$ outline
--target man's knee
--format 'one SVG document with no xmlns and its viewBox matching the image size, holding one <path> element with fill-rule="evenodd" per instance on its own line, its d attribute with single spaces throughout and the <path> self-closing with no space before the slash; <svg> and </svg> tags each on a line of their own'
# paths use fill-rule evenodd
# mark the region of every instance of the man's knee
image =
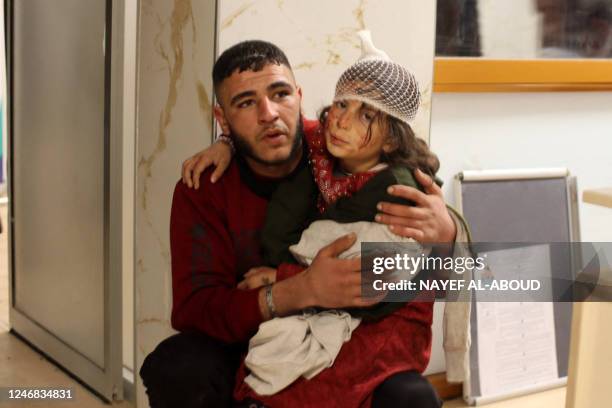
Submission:
<svg viewBox="0 0 612 408">
<path fill-rule="evenodd" d="M 146 388 L 152 408 L 171 406 L 187 406 L 191 407 L 206 406 L 222 406 L 230 403 L 234 382 L 235 373 L 239 362 L 239 353 L 225 344 L 199 333 L 180 333 L 161 342 L 152 353 L 147 356 L 140 370 L 140 375 Z"/>
<path fill-rule="evenodd" d="M 428 380 L 419 373 L 414 371 L 409 371 L 392 375 L 376 388 L 373 396 L 372 403 L 372 408 L 397 407 L 436 408 L 442 407 L 442 402 L 439 398 L 435 390 Z"/>
</svg>

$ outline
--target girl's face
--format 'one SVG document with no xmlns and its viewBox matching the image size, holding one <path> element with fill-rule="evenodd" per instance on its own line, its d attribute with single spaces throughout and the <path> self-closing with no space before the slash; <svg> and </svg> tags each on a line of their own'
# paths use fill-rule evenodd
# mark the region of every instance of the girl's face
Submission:
<svg viewBox="0 0 612 408">
<path fill-rule="evenodd" d="M 339 159 L 341 168 L 351 173 L 366 171 L 378 164 L 382 153 L 390 148 L 386 142 L 385 133 L 378 116 L 383 113 L 360 101 L 352 100 L 340 100 L 333 103 L 329 110 L 326 123 L 325 136 L 327 148 L 331 155 Z M 371 128 L 371 138 L 367 140 L 368 128 Z"/>
</svg>

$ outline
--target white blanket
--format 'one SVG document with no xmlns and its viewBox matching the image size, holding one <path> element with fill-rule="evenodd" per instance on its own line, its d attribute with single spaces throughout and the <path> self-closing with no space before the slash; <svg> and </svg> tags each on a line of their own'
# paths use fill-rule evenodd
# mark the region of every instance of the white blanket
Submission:
<svg viewBox="0 0 612 408">
<path fill-rule="evenodd" d="M 246 377 L 245 381 L 258 395 L 271 395 L 285 388 L 301 376 L 310 379 L 326 368 L 331 366 L 339 352 L 342 344 L 350 339 L 352 331 L 359 325 L 361 319 L 353 318 L 347 312 L 331 310 L 318 313 L 306 312 L 302 315 L 273 319 L 261 324 L 257 333 L 249 342 L 249 351 L 245 361 L 246 366 L 251 370 L 251 374 Z"/>
<path fill-rule="evenodd" d="M 357 235 L 357 240 L 352 246 L 339 256 L 345 259 L 357 257 L 361 255 L 361 242 L 409 243 L 415 243 L 408 248 L 414 251 L 414 255 L 417 256 L 422 252 L 422 247 L 416 243 L 415 239 L 401 237 L 391 232 L 386 225 L 372 222 L 339 223 L 331 220 L 321 220 L 314 222 L 304 231 L 298 244 L 294 245 L 289 248 L 293 255 L 301 264 L 310 265 L 318 252 L 321 248 L 329 244 L 338 238 L 353 232 Z M 401 250 L 402 253 L 407 251 L 405 245 Z"/>
</svg>

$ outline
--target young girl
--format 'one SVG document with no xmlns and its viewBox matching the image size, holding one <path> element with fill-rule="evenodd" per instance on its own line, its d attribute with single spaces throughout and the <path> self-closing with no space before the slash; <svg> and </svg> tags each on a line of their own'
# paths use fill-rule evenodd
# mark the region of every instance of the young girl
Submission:
<svg viewBox="0 0 612 408">
<path fill-rule="evenodd" d="M 417 83 L 413 75 L 372 45 L 368 32 L 361 32 L 362 57 L 344 72 L 338 81 L 333 104 L 322 110 L 318 132 L 306 132 L 307 155 L 311 166 L 293 178 L 280 184 L 268 204 L 266 222 L 260 238 L 267 266 L 253 269 L 247 273 L 238 288 L 253 288 L 274 282 L 277 271 L 273 268 L 284 262 L 298 262 L 308 265 L 323 246 L 350 232 L 356 233 L 358 240 L 341 257 L 360 256 L 361 242 L 414 242 L 391 233 L 386 226 L 374 222 L 377 211 L 376 202 L 400 202 L 386 191 L 391 185 L 402 184 L 421 189 L 411 173 L 418 169 L 434 177 L 440 163 L 423 141 L 416 138 L 409 124 L 417 113 L 420 96 Z M 343 311 L 310 312 L 303 315 L 271 320 L 260 325 L 259 331 L 251 340 L 245 364 L 252 372 L 245 380 L 258 395 L 270 395 L 279 391 L 301 376 L 309 379 L 332 364 L 342 345 L 361 321 L 379 319 L 403 306 L 403 302 L 382 302 L 370 307 Z M 410 252 L 416 256 L 424 252 L 421 247 L 413 244 Z M 237 397 L 246 397 L 250 393 L 246 387 L 240 387 Z"/>
</svg>

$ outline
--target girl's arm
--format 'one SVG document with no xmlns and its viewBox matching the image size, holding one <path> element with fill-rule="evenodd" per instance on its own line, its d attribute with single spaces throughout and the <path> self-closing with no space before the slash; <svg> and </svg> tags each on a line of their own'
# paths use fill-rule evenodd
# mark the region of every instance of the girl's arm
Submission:
<svg viewBox="0 0 612 408">
<path fill-rule="evenodd" d="M 277 270 L 273 268 L 265 266 L 258 267 L 252 268 L 244 275 L 244 279 L 238 283 L 237 288 L 240 289 L 253 289 L 265 286 L 272 284 L 276 282 L 276 278 Z"/>
<path fill-rule="evenodd" d="M 219 139 L 209 147 L 199 152 L 193 156 L 185 160 L 182 165 L 182 181 L 190 188 L 194 187 L 195 189 L 199 189 L 199 181 L 201 173 L 210 165 L 214 165 L 215 169 L 211 177 L 211 182 L 214 183 L 221 177 L 229 165 L 234 151 L 233 145 L 228 137 L 224 137 Z"/>
</svg>

